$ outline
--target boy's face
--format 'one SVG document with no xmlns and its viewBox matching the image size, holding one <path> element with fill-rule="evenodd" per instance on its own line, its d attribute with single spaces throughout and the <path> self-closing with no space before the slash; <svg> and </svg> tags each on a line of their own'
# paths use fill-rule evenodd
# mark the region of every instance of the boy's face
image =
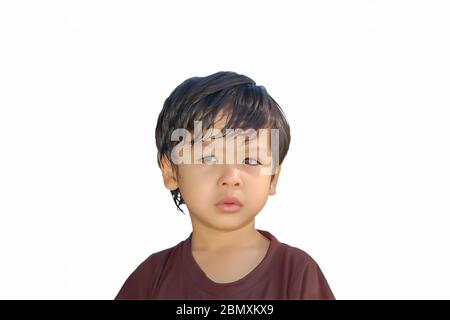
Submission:
<svg viewBox="0 0 450 320">
<path fill-rule="evenodd" d="M 263 208 L 269 196 L 275 194 L 276 185 L 281 168 L 281 164 L 276 166 L 274 176 L 267 174 L 267 169 L 271 167 L 273 160 L 271 156 L 271 139 L 256 139 L 243 144 L 243 140 L 236 137 L 230 139 L 225 137 L 212 140 L 207 136 L 203 142 L 197 144 L 203 146 L 201 154 L 195 154 L 193 146 L 191 155 L 193 162 L 178 164 L 178 176 L 173 172 L 166 158 L 163 162 L 162 170 L 165 186 L 171 190 L 179 189 L 189 211 L 194 227 L 200 224 L 207 227 L 222 230 L 235 230 L 251 223 L 255 217 Z M 225 197 L 236 197 L 241 205 L 218 205 Z M 222 129 L 226 123 L 225 118 L 219 116 L 213 128 Z M 230 147 L 230 141 L 234 142 Z M 226 155 L 232 153 L 231 157 Z M 205 148 L 208 144 L 209 148 Z M 198 159 L 194 159 L 197 155 Z"/>
</svg>

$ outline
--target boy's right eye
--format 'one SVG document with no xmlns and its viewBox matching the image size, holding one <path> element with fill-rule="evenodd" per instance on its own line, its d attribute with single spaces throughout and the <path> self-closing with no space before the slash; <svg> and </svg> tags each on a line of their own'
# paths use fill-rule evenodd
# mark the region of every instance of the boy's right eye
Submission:
<svg viewBox="0 0 450 320">
<path fill-rule="evenodd" d="M 203 158 L 201 159 L 203 163 L 208 164 L 213 164 L 217 163 L 217 159 L 213 156 L 203 156 L 205 157 L 201 157 Z"/>
</svg>

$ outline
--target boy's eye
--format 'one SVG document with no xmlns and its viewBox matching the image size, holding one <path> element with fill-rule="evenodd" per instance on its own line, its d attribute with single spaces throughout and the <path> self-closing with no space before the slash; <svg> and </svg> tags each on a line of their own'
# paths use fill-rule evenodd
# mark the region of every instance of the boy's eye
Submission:
<svg viewBox="0 0 450 320">
<path fill-rule="evenodd" d="M 206 156 L 202 157 L 202 159 L 203 163 L 209 164 L 213 164 L 217 162 L 217 159 L 213 156 Z"/>
<path fill-rule="evenodd" d="M 260 165 L 261 163 L 257 160 L 253 158 L 245 158 L 244 162 L 248 163 L 247 162 L 247 159 L 249 163 L 247 164 L 255 166 L 256 165 Z"/>
</svg>

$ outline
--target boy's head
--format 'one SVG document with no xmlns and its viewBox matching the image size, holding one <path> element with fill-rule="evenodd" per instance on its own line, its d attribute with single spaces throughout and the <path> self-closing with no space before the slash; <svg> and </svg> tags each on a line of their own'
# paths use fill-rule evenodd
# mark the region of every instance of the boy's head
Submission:
<svg viewBox="0 0 450 320">
<path fill-rule="evenodd" d="M 263 86 L 258 86 L 251 78 L 232 72 L 218 72 L 205 77 L 193 77 L 182 82 L 168 97 L 158 118 L 155 135 L 158 152 L 158 164 L 162 171 L 165 185 L 171 192 L 177 208 L 182 211 L 180 205 L 185 203 L 191 215 L 199 221 L 207 224 L 218 223 L 206 219 L 214 209 L 218 218 L 228 225 L 238 223 L 231 218 L 235 213 L 225 214 L 215 205 L 226 196 L 236 197 L 240 203 L 241 220 L 251 219 L 263 208 L 268 196 L 274 194 L 282 163 L 288 151 L 290 142 L 290 128 L 282 110 L 276 102 L 267 92 Z M 271 167 L 270 174 L 264 174 Z M 185 160 L 180 162 L 180 157 Z"/>
</svg>

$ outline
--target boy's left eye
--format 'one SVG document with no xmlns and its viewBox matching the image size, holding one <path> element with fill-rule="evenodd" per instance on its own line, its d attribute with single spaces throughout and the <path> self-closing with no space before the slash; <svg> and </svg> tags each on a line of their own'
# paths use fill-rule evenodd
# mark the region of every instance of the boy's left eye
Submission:
<svg viewBox="0 0 450 320">
<path fill-rule="evenodd" d="M 249 165 L 253 165 L 253 166 L 262 164 L 257 160 L 253 158 L 245 158 L 244 161 L 245 162 L 247 163 L 247 159 L 250 162 Z"/>
</svg>

